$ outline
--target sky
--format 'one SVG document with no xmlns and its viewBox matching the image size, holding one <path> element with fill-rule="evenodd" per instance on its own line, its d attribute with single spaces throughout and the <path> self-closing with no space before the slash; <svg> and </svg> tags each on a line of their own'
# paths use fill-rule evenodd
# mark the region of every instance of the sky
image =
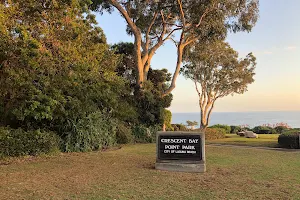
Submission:
<svg viewBox="0 0 300 200">
<path fill-rule="evenodd" d="M 300 0 L 260 0 L 260 17 L 256 25 L 250 33 L 244 33 L 229 34 L 227 40 L 234 49 L 239 52 L 240 58 L 251 52 L 255 55 L 257 59 L 255 82 L 248 86 L 248 90 L 245 94 L 229 96 L 217 100 L 215 105 L 214 112 L 236 112 L 269 111 L 300 111 L 300 11 Z M 188 112 L 199 112 L 198 96 L 195 89 L 193 82 L 180 76 L 172 93 L 173 97 L 172 105 L 169 109 L 174 113 L 179 112 L 183 113 Z M 134 39 L 126 34 L 126 24 L 123 18 L 116 11 L 111 14 L 104 13 L 104 15 L 96 14 L 96 19 L 106 35 L 108 43 L 112 44 L 124 41 L 131 43 Z M 176 48 L 171 41 L 162 46 L 153 58 L 151 66 L 158 69 L 167 68 L 172 74 L 175 70 L 176 58 Z"/>
</svg>

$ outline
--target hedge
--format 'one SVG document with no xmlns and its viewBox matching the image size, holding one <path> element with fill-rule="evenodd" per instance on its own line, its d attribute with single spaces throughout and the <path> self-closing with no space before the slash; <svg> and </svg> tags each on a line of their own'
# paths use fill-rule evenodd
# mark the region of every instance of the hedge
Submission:
<svg viewBox="0 0 300 200">
<path fill-rule="evenodd" d="M 208 128 L 221 128 L 225 130 L 225 132 L 229 134 L 231 131 L 231 127 L 227 125 L 220 124 L 216 124 L 216 125 L 211 126 Z"/>
<path fill-rule="evenodd" d="M 20 128 L 18 129 L 14 129 L 2 127 L 0 129 L 0 157 L 12 156 L 16 156 L 35 155 L 57 151 L 59 150 L 59 144 L 60 140 L 58 136 L 53 132 L 40 130 L 30 131 L 25 131 Z"/>
<path fill-rule="evenodd" d="M 134 141 L 137 143 L 152 143 L 156 141 L 156 135 L 157 131 L 163 130 L 162 129 L 160 126 L 156 125 L 157 126 L 152 126 L 148 127 L 141 124 L 140 125 L 136 125 L 136 126 L 132 128 L 132 132 L 134 137 Z"/>
<path fill-rule="evenodd" d="M 276 130 L 271 127 L 263 126 L 257 126 L 253 128 L 252 131 L 258 134 L 275 134 L 277 133 Z"/>
<path fill-rule="evenodd" d="M 224 138 L 226 137 L 226 131 L 222 128 L 207 128 L 205 131 L 205 139 L 208 140 L 212 140 Z"/>
<path fill-rule="evenodd" d="M 288 132 L 281 134 L 278 138 L 278 142 L 279 146 L 283 148 L 300 149 L 300 139 L 299 141 L 300 132 Z"/>
<path fill-rule="evenodd" d="M 172 128 L 173 126 L 174 131 L 189 131 L 189 130 L 188 127 L 187 129 L 185 125 L 181 124 L 171 124 Z"/>
</svg>

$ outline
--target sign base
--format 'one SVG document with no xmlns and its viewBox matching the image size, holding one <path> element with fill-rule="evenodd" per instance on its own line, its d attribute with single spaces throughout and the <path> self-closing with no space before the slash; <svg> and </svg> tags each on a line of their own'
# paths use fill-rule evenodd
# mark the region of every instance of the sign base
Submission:
<svg viewBox="0 0 300 200">
<path fill-rule="evenodd" d="M 166 161 L 162 162 L 156 162 L 155 167 L 158 170 L 170 171 L 183 172 L 202 173 L 206 171 L 206 166 L 204 162 L 203 161 L 195 162 L 179 162 L 169 161 Z"/>
</svg>

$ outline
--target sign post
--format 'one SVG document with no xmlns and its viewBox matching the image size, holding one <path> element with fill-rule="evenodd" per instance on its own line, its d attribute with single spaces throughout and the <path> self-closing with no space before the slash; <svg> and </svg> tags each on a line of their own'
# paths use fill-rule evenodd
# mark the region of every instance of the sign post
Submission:
<svg viewBox="0 0 300 200">
<path fill-rule="evenodd" d="M 205 157 L 205 136 L 203 133 L 193 132 L 158 132 L 156 140 L 157 154 L 155 168 L 161 170 L 173 171 L 192 172 L 206 172 Z"/>
</svg>

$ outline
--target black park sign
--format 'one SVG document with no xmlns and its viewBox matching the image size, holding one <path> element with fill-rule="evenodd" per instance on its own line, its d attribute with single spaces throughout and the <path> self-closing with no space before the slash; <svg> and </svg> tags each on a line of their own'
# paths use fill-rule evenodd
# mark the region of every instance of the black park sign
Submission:
<svg viewBox="0 0 300 200">
<path fill-rule="evenodd" d="M 196 132 L 174 132 L 171 131 L 167 132 L 157 132 L 156 142 L 157 154 L 155 168 L 161 170 L 173 171 L 192 172 L 206 172 L 205 157 L 205 137 L 204 133 Z"/>
<path fill-rule="evenodd" d="M 201 144 L 201 136 L 199 135 L 160 135 L 158 138 L 158 158 L 161 160 L 184 160 L 199 161 L 202 159 Z"/>
</svg>

